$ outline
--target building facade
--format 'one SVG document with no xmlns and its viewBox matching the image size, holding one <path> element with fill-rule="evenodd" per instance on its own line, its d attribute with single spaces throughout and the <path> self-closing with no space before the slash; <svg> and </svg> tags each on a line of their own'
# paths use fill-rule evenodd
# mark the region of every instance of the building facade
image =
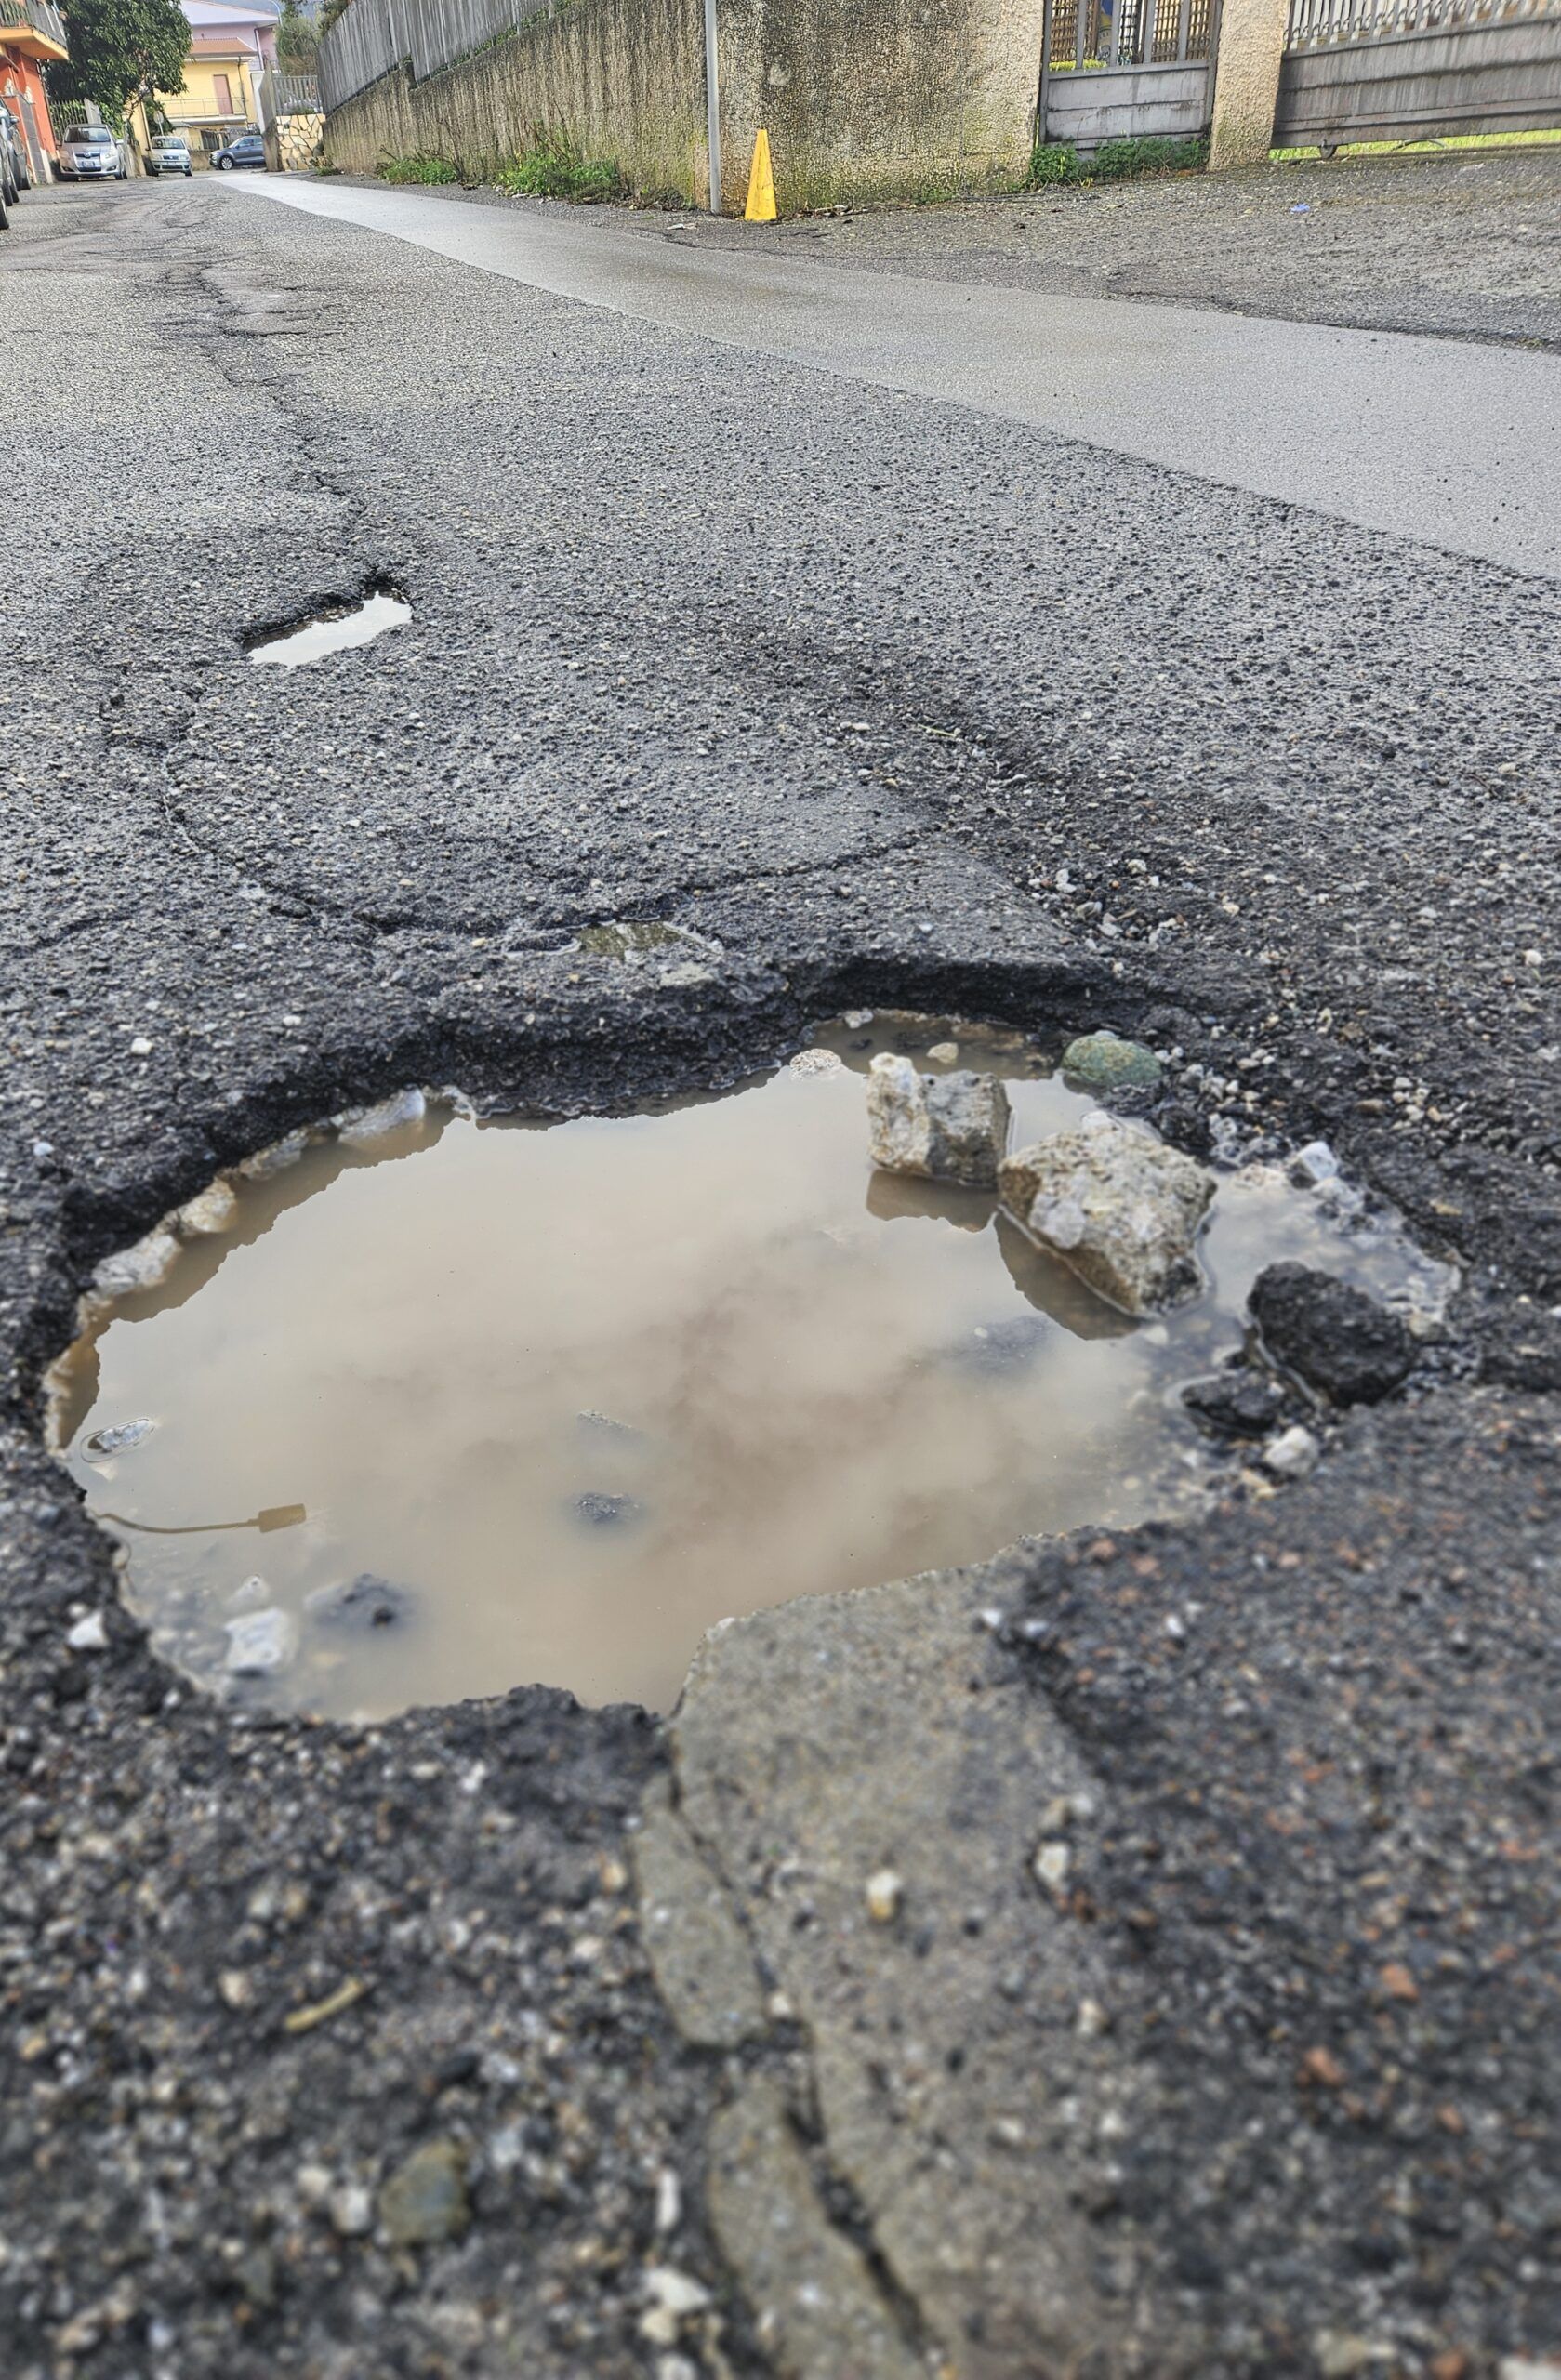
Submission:
<svg viewBox="0 0 1561 2380">
<path fill-rule="evenodd" d="M 191 26 L 191 45 L 184 71 L 185 89 L 177 95 L 157 95 L 156 105 L 170 125 L 186 135 L 196 165 L 245 130 L 261 128 L 258 96 L 260 75 L 276 67 L 277 7 L 266 5 L 266 0 L 182 0 L 183 12 Z"/>
<path fill-rule="evenodd" d="M 47 61 L 66 59 L 68 52 L 64 25 L 51 0 L 0 0 L 0 98 L 19 126 L 34 182 L 42 184 L 53 178 L 56 145 L 41 72 Z"/>
</svg>

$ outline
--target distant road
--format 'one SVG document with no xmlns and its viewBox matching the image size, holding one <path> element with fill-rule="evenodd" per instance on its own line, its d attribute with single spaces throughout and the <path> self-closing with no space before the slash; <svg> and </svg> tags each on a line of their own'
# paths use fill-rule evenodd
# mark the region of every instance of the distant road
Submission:
<svg viewBox="0 0 1561 2380">
<path fill-rule="evenodd" d="M 683 245 L 657 233 L 518 205 L 510 211 L 409 192 L 348 187 L 289 178 L 228 177 L 212 185 L 389 235 L 534 287 L 747 350 L 1025 422 L 1201 477 L 1533 575 L 1561 578 L 1561 357 L 1503 346 L 1272 320 L 1129 300 L 1054 296 Z"/>
</svg>

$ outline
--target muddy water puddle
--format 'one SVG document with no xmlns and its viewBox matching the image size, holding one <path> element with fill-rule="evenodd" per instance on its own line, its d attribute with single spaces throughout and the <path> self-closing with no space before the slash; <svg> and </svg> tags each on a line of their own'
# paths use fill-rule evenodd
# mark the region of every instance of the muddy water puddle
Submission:
<svg viewBox="0 0 1561 2380">
<path fill-rule="evenodd" d="M 314 1136 L 284 1169 L 237 1182 L 154 1287 L 121 1296 L 56 1369 L 58 1441 L 95 1514 L 127 1548 L 126 1594 L 169 1659 L 241 1701 L 362 1718 L 542 1681 L 587 1700 L 671 1704 L 702 1632 L 731 1614 L 986 1556 L 1021 1535 L 1134 1521 L 1171 1506 L 1207 1459 L 1178 1392 L 1241 1342 L 1246 1293 L 1261 1266 L 1280 1257 L 1324 1264 L 1383 1293 L 1403 1289 L 1416 1260 L 1392 1231 L 1347 1231 L 1274 1168 L 1224 1176 L 1200 1248 L 1207 1292 L 1166 1320 L 1133 1326 L 1028 1242 L 986 1196 L 870 1171 L 862 1075 L 877 1049 L 907 1048 L 927 1065 L 984 1065 L 1009 1079 L 1015 1145 L 1076 1121 L 1091 1106 L 1020 1040 L 882 1022 L 825 1033 L 814 1051 L 730 1093 L 614 1118 L 478 1121 L 414 1099 L 387 1130 Z"/>
<path fill-rule="evenodd" d="M 276 665 L 292 668 L 313 663 L 335 652 L 366 645 L 388 630 L 404 624 L 413 616 L 410 605 L 386 591 L 375 591 L 355 604 L 328 607 L 306 623 L 250 645 L 250 662 L 260 666 Z"/>
</svg>

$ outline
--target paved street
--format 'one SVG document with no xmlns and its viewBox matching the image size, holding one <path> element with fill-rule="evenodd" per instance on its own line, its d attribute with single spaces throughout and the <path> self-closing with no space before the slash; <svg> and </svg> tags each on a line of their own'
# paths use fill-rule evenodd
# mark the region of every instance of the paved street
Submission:
<svg viewBox="0 0 1561 2380">
<path fill-rule="evenodd" d="M 1362 313 L 1358 245 L 1274 261 L 1298 187 L 1285 173 L 1198 185 L 1197 234 L 1168 188 L 1160 285 L 1129 302 L 1071 297 L 1073 216 L 1035 208 L 1024 271 L 995 262 L 1017 218 L 983 211 L 778 232 L 739 258 L 734 231 L 301 181 L 33 192 L 0 249 L 0 318 L 16 371 L 5 636 L 4 1514 L 0 1558 L 0 2322 L 7 2380 L 594 2380 L 908 2375 L 1502 2380 L 1561 2338 L 1554 1810 L 1561 1433 L 1561 1018 L 1555 995 L 1561 618 L 1554 298 L 1457 284 L 1436 169 L 1305 185 L 1372 195 L 1374 241 L 1413 298 Z M 94 1266 L 231 1163 L 299 1124 L 415 1082 L 562 1116 L 732 1081 L 854 1002 L 966 1011 L 1058 1038 L 1107 1023 L 1166 1053 L 1169 1137 L 1317 1136 L 1462 1274 L 1459 1299 L 1404 1395 L 1329 1428 L 1317 1472 L 1272 1494 L 1239 1474 L 1198 1520 L 1017 1550 L 994 1566 L 785 1606 L 711 1638 L 669 1723 L 534 1688 L 377 1726 L 241 1725 L 159 1664 L 118 1600 L 111 1554 L 42 1446 L 39 1384 Z M 245 640 L 380 583 L 411 603 L 407 627 L 309 670 L 252 669 Z M 708 981 L 583 953 L 581 926 L 654 916 L 713 945 Z M 397 2237 L 377 2193 L 422 2149 L 463 2177 L 445 2231 Z M 1561 174 L 1499 165 L 1482 203 L 1556 236 Z M 1151 190 L 1090 220 L 1104 278 L 1152 245 Z M 1032 1884 L 1040 1811 L 1081 1809 L 1065 1905 Z M 862 1884 L 887 1863 L 906 1879 L 906 1924 L 870 1924 Z"/>
<path fill-rule="evenodd" d="M 610 308 L 666 329 L 1052 430 L 1224 484 L 1533 573 L 1561 576 L 1561 358 L 1460 342 L 965 283 L 864 274 L 832 260 L 681 245 L 567 209 L 504 213 L 427 193 L 267 177 L 224 183 L 236 196 L 269 198 L 336 222 L 360 225 L 549 293 Z"/>
</svg>

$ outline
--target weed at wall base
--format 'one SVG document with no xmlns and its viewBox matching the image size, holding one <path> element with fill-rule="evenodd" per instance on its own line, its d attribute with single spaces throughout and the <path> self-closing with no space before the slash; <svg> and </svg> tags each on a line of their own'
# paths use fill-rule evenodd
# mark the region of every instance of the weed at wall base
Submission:
<svg viewBox="0 0 1561 2380">
<path fill-rule="evenodd" d="M 1185 139 L 1151 136 L 1105 141 L 1083 157 L 1070 144 L 1037 145 L 1033 153 L 1026 185 L 1029 189 L 1111 180 L 1161 173 L 1199 170 L 1207 165 L 1209 152 L 1207 138 Z"/>
<path fill-rule="evenodd" d="M 587 157 L 576 141 L 563 128 L 537 126 L 522 155 L 496 173 L 496 187 L 509 194 L 545 197 L 585 203 L 611 201 L 628 195 L 628 182 L 615 159 Z"/>
<path fill-rule="evenodd" d="M 456 183 L 459 178 L 456 167 L 447 160 L 424 152 L 417 152 L 408 155 L 382 155 L 376 169 L 379 177 L 389 182 L 401 184 L 444 185 Z"/>
<path fill-rule="evenodd" d="M 1076 182 L 1081 178 L 1080 162 L 1077 152 L 1070 144 L 1044 145 L 1038 143 L 1033 154 L 1026 187 L 1034 189 L 1054 184 Z"/>
</svg>

